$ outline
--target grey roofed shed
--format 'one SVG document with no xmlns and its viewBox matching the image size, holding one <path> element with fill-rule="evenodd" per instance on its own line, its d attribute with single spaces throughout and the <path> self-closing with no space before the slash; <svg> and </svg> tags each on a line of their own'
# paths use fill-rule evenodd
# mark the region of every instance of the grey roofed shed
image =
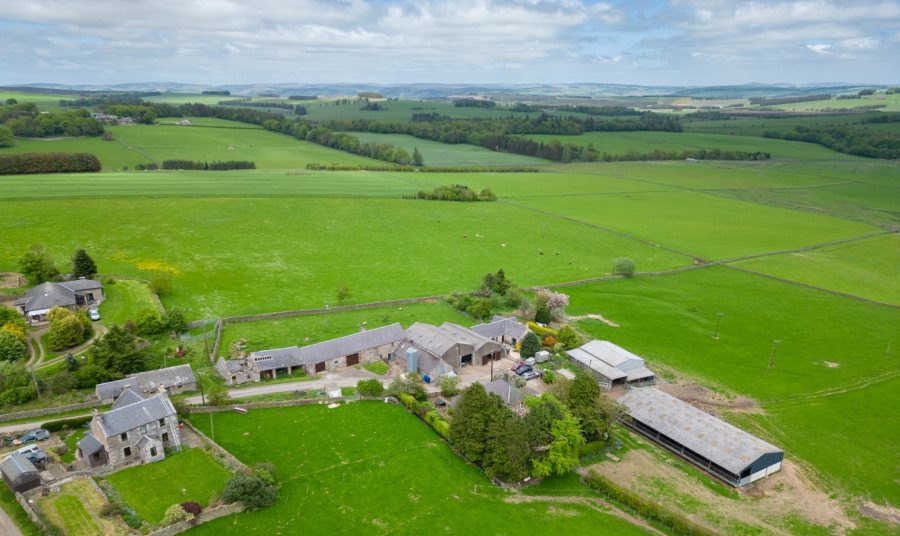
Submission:
<svg viewBox="0 0 900 536">
<path fill-rule="evenodd" d="M 24 455 L 14 453 L 6 457 L 0 464 L 0 472 L 10 489 L 17 492 L 23 492 L 38 487 L 41 483 L 39 471 Z"/>
<path fill-rule="evenodd" d="M 117 398 L 128 386 L 141 393 L 147 393 L 156 392 L 159 387 L 169 388 L 193 385 L 196 381 L 190 365 L 184 364 L 133 374 L 126 378 L 100 384 L 95 387 L 95 393 L 99 400 L 109 400 Z"/>
<path fill-rule="evenodd" d="M 107 437 L 119 434 L 133 429 L 176 414 L 175 410 L 170 400 L 166 396 L 158 395 L 110 411 L 100 416 L 100 423 Z"/>
<path fill-rule="evenodd" d="M 300 348 L 299 352 L 302 365 L 309 365 L 358 353 L 365 350 L 397 342 L 404 338 L 405 333 L 399 322 L 389 325 L 360 332 Z"/>
<path fill-rule="evenodd" d="M 704 467 L 734 485 L 743 485 L 778 470 L 784 457 L 784 451 L 773 445 L 656 388 L 637 388 L 631 390 L 619 399 L 632 421 L 637 421 L 637 429 L 694 462 Z"/>
<path fill-rule="evenodd" d="M 292 347 L 263 350 L 252 352 L 249 356 L 260 371 L 272 370 L 298 366 L 301 362 L 301 357 L 297 345 Z"/>
<path fill-rule="evenodd" d="M 82 439 L 77 443 L 77 447 L 85 457 L 89 456 L 103 449 L 103 445 L 90 433 L 86 433 Z"/>
<path fill-rule="evenodd" d="M 503 379 L 498 379 L 483 385 L 486 392 L 496 395 L 501 398 L 506 405 L 511 406 L 515 406 L 524 398 L 524 394 L 522 390 L 515 387 Z"/>
<path fill-rule="evenodd" d="M 609 380 L 614 381 L 626 377 L 625 373 L 610 365 L 580 348 L 577 348 L 566 352 L 572 359 L 587 368 L 602 375 Z"/>
<path fill-rule="evenodd" d="M 406 331 L 406 339 L 413 343 L 418 347 L 428 352 L 437 357 L 442 357 L 459 342 L 453 338 L 449 334 L 440 328 L 434 325 L 417 322 L 409 327 Z"/>
<path fill-rule="evenodd" d="M 491 322 L 477 325 L 472 327 L 471 330 L 485 337 L 492 338 L 497 338 L 508 337 L 517 340 L 523 339 L 528 332 L 528 328 L 516 319 L 511 317 L 507 317 L 495 316 Z"/>
</svg>

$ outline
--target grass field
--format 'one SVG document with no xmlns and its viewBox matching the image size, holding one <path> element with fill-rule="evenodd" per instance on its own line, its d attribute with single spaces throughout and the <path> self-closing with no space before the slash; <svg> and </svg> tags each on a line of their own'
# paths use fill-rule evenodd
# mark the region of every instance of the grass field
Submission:
<svg viewBox="0 0 900 536">
<path fill-rule="evenodd" d="M 793 132 L 797 126 L 834 125 L 856 124 L 865 119 L 878 116 L 883 112 L 872 112 L 860 113 L 856 112 L 851 114 L 821 116 L 810 116 L 775 118 L 743 118 L 723 120 L 688 120 L 683 123 L 684 132 L 748 136 L 760 136 L 769 131 L 782 133 Z M 896 123 L 891 128 L 896 129 Z"/>
<path fill-rule="evenodd" d="M 69 100 L 79 98 L 77 95 L 48 94 L 40 93 L 30 93 L 15 91 L 0 90 L 0 101 L 4 102 L 11 98 L 15 99 L 20 103 L 35 103 L 42 109 L 55 109 L 59 108 L 59 100 L 64 99 Z"/>
<path fill-rule="evenodd" d="M 447 144 L 399 134 L 383 134 L 364 132 L 347 132 L 359 139 L 363 143 L 375 143 L 388 144 L 405 149 L 411 154 L 416 147 L 423 156 L 425 166 L 493 166 L 514 165 L 519 166 L 526 165 L 546 164 L 550 162 L 542 159 L 509 153 L 498 152 L 477 146 L 465 144 Z"/>
<path fill-rule="evenodd" d="M 724 259 L 765 252 L 785 250 L 807 245 L 859 236 L 878 230 L 871 226 L 830 217 L 793 211 L 693 192 L 665 192 L 661 193 L 640 193 L 611 196 L 592 196 L 562 197 L 516 201 L 531 207 L 620 231 L 706 259 Z M 638 270 L 646 270 L 639 265 Z"/>
<path fill-rule="evenodd" d="M 99 492 L 85 479 L 72 481 L 54 489 L 51 494 L 38 500 L 38 506 L 47 519 L 56 527 L 63 530 L 62 534 L 69 536 L 124 536 L 129 534 L 129 529 L 119 517 L 110 517 L 102 516 L 100 512 L 103 506 L 107 504 L 106 497 Z"/>
<path fill-rule="evenodd" d="M 139 312 L 148 309 L 155 310 L 157 306 L 153 296 L 145 282 L 133 280 L 118 280 L 111 284 L 107 283 L 104 287 L 106 299 L 100 307 L 101 318 L 108 327 L 114 324 L 124 325 L 128 320 L 134 320 Z"/>
<path fill-rule="evenodd" d="M 814 144 L 747 136 L 682 132 L 589 132 L 584 134 L 572 136 L 549 135 L 529 135 L 532 139 L 546 143 L 554 140 L 585 146 L 591 143 L 598 152 L 613 155 L 622 155 L 633 149 L 641 153 L 649 153 L 655 149 L 666 150 L 686 150 L 719 148 L 727 150 L 754 151 L 769 152 L 773 159 L 804 160 L 845 160 L 854 158 Z"/>
<path fill-rule="evenodd" d="M 192 319 L 314 307 L 335 303 L 335 289 L 343 285 L 352 292 L 352 303 L 432 295 L 473 288 L 485 273 L 503 268 L 514 281 L 525 286 L 595 277 L 610 272 L 614 257 L 627 256 L 635 259 L 641 270 L 661 270 L 690 264 L 688 258 L 560 218 L 535 216 L 534 212 L 500 203 L 455 203 L 408 200 L 275 198 L 271 199 L 105 199 L 99 212 L 95 200 L 66 200 L 66 211 L 57 211 L 58 200 L 9 202 L 0 216 L 0 226 L 7 231 L 0 247 L 0 269 L 13 268 L 18 257 L 37 237 L 62 263 L 77 246 L 87 248 L 101 272 L 142 279 L 158 271 L 172 275 L 172 290 L 163 303 L 184 308 Z M 70 214 L 79 214 L 78 225 L 70 225 Z"/>
<path fill-rule="evenodd" d="M 875 105 L 885 105 L 884 111 L 900 111 L 900 94 L 887 95 L 880 93 L 875 95 L 867 96 L 857 99 L 839 99 L 833 98 L 829 100 L 811 101 L 777 105 L 772 107 L 787 110 L 804 111 L 821 110 L 825 111 L 837 109 L 850 109 Z"/>
<path fill-rule="evenodd" d="M 580 505 L 543 503 L 511 504 L 505 501 L 509 493 L 492 485 L 478 469 L 461 461 L 433 432 L 399 406 L 363 401 L 331 410 L 322 405 L 251 411 L 250 415 L 214 414 L 217 442 L 246 463 L 272 462 L 282 484 L 279 500 L 268 509 L 216 520 L 192 530 L 190 534 L 270 534 L 300 532 L 312 534 L 418 534 L 436 532 L 447 534 L 482 534 L 486 531 L 502 535 L 559 533 L 564 534 L 640 534 L 644 532 L 614 517 Z M 205 416 L 194 423 L 208 434 L 209 419 Z"/>
<path fill-rule="evenodd" d="M 617 329 L 597 321 L 581 321 L 578 325 L 593 337 L 610 340 L 646 358 L 650 367 L 664 366 L 726 393 L 747 395 L 761 402 L 763 410 L 774 409 L 765 416 L 754 417 L 763 434 L 787 450 L 789 456 L 809 461 L 829 484 L 830 488 L 900 506 L 900 495 L 895 484 L 900 438 L 895 431 L 900 428 L 895 408 L 898 401 L 896 360 L 896 326 L 900 325 L 900 309 L 867 304 L 719 267 L 658 278 L 640 278 L 567 289 L 571 296 L 570 314 L 598 313 L 621 326 Z M 779 340 L 774 368 L 767 370 L 774 340 Z M 718 340 L 713 338 L 717 314 L 722 313 Z M 853 463 L 836 463 L 840 458 L 853 459 Z M 813 435 L 806 431 L 812 427 L 820 429 Z"/>
<path fill-rule="evenodd" d="M 470 118 L 476 118 L 507 117 L 511 115 L 524 117 L 528 115 L 520 112 L 512 112 L 501 108 L 493 109 L 466 107 L 457 107 L 446 101 L 422 101 L 408 100 L 379 102 L 384 109 L 379 111 L 360 111 L 365 102 L 352 102 L 348 104 L 339 104 L 333 100 L 319 100 L 317 101 L 297 101 L 308 109 L 308 114 L 305 118 L 317 121 L 341 120 L 358 118 L 362 118 L 389 121 L 410 121 L 413 114 L 418 113 L 435 113 L 461 119 Z"/>
<path fill-rule="evenodd" d="M 363 327 L 371 329 L 399 321 L 405 328 L 417 321 L 438 324 L 448 321 L 470 326 L 475 323 L 470 318 L 463 316 L 443 301 L 438 301 L 433 303 L 427 303 L 318 315 L 304 316 L 226 324 L 223 333 L 221 343 L 222 353 L 227 352 L 234 342 L 243 339 L 246 344 L 246 351 L 252 351 L 297 345 L 301 346 L 355 333 Z"/>
<path fill-rule="evenodd" d="M 900 305 L 900 280 L 897 276 L 897 270 L 900 265 L 900 234 L 879 235 L 865 240 L 799 253 L 795 253 L 744 261 L 736 264 L 744 268 L 886 303 Z"/>
<path fill-rule="evenodd" d="M 93 536 L 101 533 L 100 528 L 93 519 L 88 511 L 77 497 L 69 495 L 62 495 L 55 500 L 53 504 L 60 518 L 63 521 L 67 536 Z"/>
<path fill-rule="evenodd" d="M 220 495 L 231 473 L 203 450 L 195 448 L 186 448 L 181 452 L 167 455 L 163 461 L 121 470 L 106 477 L 129 506 L 143 519 L 151 523 L 156 523 L 162 520 L 166 509 L 172 505 L 188 501 L 195 501 L 205 508 L 209 503 L 211 497 Z"/>
</svg>

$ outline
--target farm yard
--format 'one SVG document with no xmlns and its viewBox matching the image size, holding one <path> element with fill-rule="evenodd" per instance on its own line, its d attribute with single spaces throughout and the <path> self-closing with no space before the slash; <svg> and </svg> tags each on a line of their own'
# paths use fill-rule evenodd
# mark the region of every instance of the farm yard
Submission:
<svg viewBox="0 0 900 536">
<path fill-rule="evenodd" d="M 450 534 L 475 534 L 490 526 L 495 534 L 545 533 L 552 530 L 570 534 L 644 534 L 643 530 L 604 511 L 604 506 L 580 504 L 557 504 L 551 501 L 517 504 L 510 499 L 511 494 L 492 484 L 477 467 L 467 464 L 422 423 L 399 406 L 377 402 L 361 402 L 330 409 L 321 405 L 252 411 L 247 415 L 214 413 L 216 441 L 246 464 L 272 462 L 282 484 L 279 501 L 268 509 L 222 518 L 193 529 L 189 534 L 266 534 L 295 531 L 313 534 L 357 534 L 362 530 L 371 534 L 417 534 L 434 531 Z M 210 434 L 209 420 L 205 415 L 192 421 L 203 433 Z M 394 492 L 384 493 L 387 483 Z"/>
</svg>

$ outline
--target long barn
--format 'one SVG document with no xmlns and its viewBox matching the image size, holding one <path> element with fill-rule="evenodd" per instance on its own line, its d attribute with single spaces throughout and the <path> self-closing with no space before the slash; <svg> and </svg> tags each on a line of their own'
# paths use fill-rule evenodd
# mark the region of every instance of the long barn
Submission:
<svg viewBox="0 0 900 536">
<path fill-rule="evenodd" d="M 741 487 L 780 470 L 784 457 L 784 451 L 742 430 L 655 388 L 636 388 L 623 395 L 618 401 L 626 407 L 625 424 L 735 487 Z"/>
</svg>

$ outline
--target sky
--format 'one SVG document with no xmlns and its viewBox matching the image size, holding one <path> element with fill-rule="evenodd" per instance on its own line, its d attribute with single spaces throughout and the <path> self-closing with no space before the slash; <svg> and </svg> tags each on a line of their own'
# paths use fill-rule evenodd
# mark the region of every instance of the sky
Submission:
<svg viewBox="0 0 900 536">
<path fill-rule="evenodd" d="M 490 83 L 539 84 L 580 82 L 649 85 L 727 85 L 753 82 L 807 84 L 839 82 L 878 84 L 900 83 L 900 0 L 770 0 L 748 1 L 718 0 L 329 0 L 0 0 L 0 86 L 33 83 L 100 84 L 158 81 L 206 84 L 295 83 Z"/>
</svg>

